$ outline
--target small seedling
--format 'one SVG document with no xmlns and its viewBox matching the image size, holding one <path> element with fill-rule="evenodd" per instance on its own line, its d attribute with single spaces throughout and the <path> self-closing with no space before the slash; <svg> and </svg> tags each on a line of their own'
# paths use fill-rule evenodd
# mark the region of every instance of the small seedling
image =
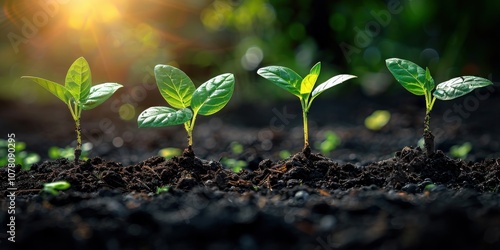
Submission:
<svg viewBox="0 0 500 250">
<path fill-rule="evenodd" d="M 303 152 L 307 152 L 310 151 L 308 136 L 308 121 L 307 115 L 312 103 L 315 98 L 326 90 L 357 76 L 344 74 L 335 76 L 323 83 L 319 85 L 313 90 L 315 84 L 320 73 L 321 63 L 317 62 L 311 69 L 308 75 L 303 78 L 294 71 L 288 68 L 280 66 L 270 66 L 259 69 L 257 73 L 261 76 L 294 95 L 300 99 L 303 113 L 304 139 L 304 148 Z"/>
<path fill-rule="evenodd" d="M 321 142 L 319 142 L 315 144 L 316 148 L 320 150 L 322 154 L 326 155 L 327 154 L 334 150 L 340 145 L 341 141 L 341 139 L 335 132 L 331 131 L 326 131 L 324 137 L 325 135 L 325 140 Z"/>
<path fill-rule="evenodd" d="M 169 148 L 164 148 L 159 150 L 158 155 L 165 158 L 166 159 L 170 159 L 176 156 L 180 156 L 182 154 L 182 150 L 178 148 L 168 147 Z"/>
<path fill-rule="evenodd" d="M 287 150 L 281 150 L 279 153 L 279 158 L 283 160 L 289 158 L 291 156 L 291 152 Z"/>
<path fill-rule="evenodd" d="M 48 157 L 51 159 L 67 158 L 68 160 L 74 159 L 74 150 L 72 147 L 68 146 L 64 148 L 62 148 L 55 146 L 53 146 L 49 148 L 48 153 Z M 80 157 L 83 161 L 84 160 L 88 159 L 89 151 L 92 147 L 92 144 L 89 142 L 86 143 L 83 143 L 81 147 L 81 153 Z"/>
<path fill-rule="evenodd" d="M 66 190 L 72 185 L 66 181 L 55 181 L 57 182 L 47 183 L 43 184 L 43 187 L 42 192 L 48 193 L 54 196 L 55 196 L 59 195 L 59 191 Z"/>
<path fill-rule="evenodd" d="M 170 186 L 168 185 L 165 186 L 157 187 L 156 193 L 157 195 L 162 193 L 164 192 L 168 192 L 170 188 Z"/>
<path fill-rule="evenodd" d="M 224 157 L 219 161 L 228 168 L 230 168 L 233 172 L 237 173 L 244 169 L 248 165 L 246 161 L 229 158 Z"/>
<path fill-rule="evenodd" d="M 87 61 L 82 57 L 80 57 L 71 65 L 67 73 L 64 86 L 60 84 L 38 77 L 28 76 L 24 76 L 20 78 L 30 79 L 43 87 L 62 101 L 67 105 L 75 122 L 77 138 L 77 144 L 74 153 L 75 164 L 77 164 L 81 154 L 81 134 L 80 119 L 82 110 L 89 110 L 98 106 L 106 100 L 118 89 L 122 87 L 122 85 L 115 83 L 105 83 L 92 86 L 91 72 Z"/>
<path fill-rule="evenodd" d="M 427 155 L 432 155 L 434 152 L 434 137 L 430 130 L 430 113 L 436 100 L 436 99 L 445 100 L 451 100 L 462 96 L 469 93 L 475 89 L 493 84 L 492 82 L 484 78 L 473 76 L 463 76 L 454 78 L 439 84 L 436 86 L 428 68 L 425 70 L 416 64 L 410 61 L 397 58 L 386 59 L 386 64 L 389 70 L 398 82 L 406 89 L 415 95 L 419 96 L 424 95 L 426 103 L 426 114 L 424 120 L 424 131 L 423 135 L 424 139 L 424 144 Z"/>
<path fill-rule="evenodd" d="M 391 117 L 391 115 L 389 111 L 385 110 L 377 110 L 367 117 L 366 118 L 364 122 L 366 128 L 367 128 L 373 131 L 377 131 L 383 128 L 389 121 Z"/>
<path fill-rule="evenodd" d="M 26 142 L 16 141 L 14 146 L 15 154 L 15 159 L 14 164 L 20 164 L 24 170 L 29 170 L 32 165 L 40 161 L 40 157 L 37 153 L 31 152 L 26 151 Z M 4 139 L 0 139 L 0 167 L 7 166 L 9 162 L 8 159 L 8 155 L 9 149 L 8 151 L 9 144 L 12 145 L 9 141 Z"/>
<path fill-rule="evenodd" d="M 204 83 L 196 89 L 192 81 L 184 72 L 179 69 L 169 65 L 156 65 L 154 69 L 155 78 L 160 92 L 163 97 L 173 108 L 160 106 L 151 107 L 142 112 L 138 118 L 138 125 L 140 128 L 151 127 L 160 127 L 184 124 L 185 129 L 188 135 L 188 151 L 192 151 L 193 140 L 192 133 L 195 123 L 198 114 L 207 116 L 215 113 L 222 109 L 229 101 L 233 93 L 235 80 L 233 74 L 228 73 L 217 76 Z"/>
<path fill-rule="evenodd" d="M 455 145 L 451 147 L 450 148 L 450 154 L 453 158 L 454 157 L 462 159 L 466 159 L 468 155 L 472 149 L 472 144 L 469 142 L 465 142 L 464 144 L 460 145 Z"/>
</svg>

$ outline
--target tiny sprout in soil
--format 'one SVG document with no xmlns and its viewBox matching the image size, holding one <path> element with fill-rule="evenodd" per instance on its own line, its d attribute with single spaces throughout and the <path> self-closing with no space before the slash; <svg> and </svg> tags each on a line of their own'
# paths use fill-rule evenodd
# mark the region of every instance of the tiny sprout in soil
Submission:
<svg viewBox="0 0 500 250">
<path fill-rule="evenodd" d="M 65 190 L 69 189 L 71 185 L 66 181 L 55 181 L 57 182 L 47 183 L 43 184 L 43 187 L 42 192 L 44 192 L 52 195 L 55 196 L 59 195 L 59 191 Z"/>
<path fill-rule="evenodd" d="M 75 161 L 77 164 L 81 154 L 81 129 L 80 125 L 81 111 L 93 109 L 105 101 L 118 89 L 122 87 L 122 85 L 115 83 L 105 83 L 92 86 L 91 71 L 87 61 L 82 57 L 80 57 L 71 65 L 67 73 L 64 86 L 55 82 L 38 77 L 28 76 L 23 76 L 22 78 L 30 79 L 43 87 L 62 101 L 67 105 L 75 122 L 77 137 L 77 144 L 74 151 Z"/>
<path fill-rule="evenodd" d="M 319 85 L 313 90 L 315 84 L 320 73 L 321 63 L 317 62 L 311 69 L 308 75 L 303 78 L 294 71 L 288 68 L 280 66 L 270 66 L 259 69 L 257 73 L 261 76 L 294 95 L 300 99 L 303 113 L 304 139 L 304 152 L 309 151 L 308 128 L 307 114 L 314 99 L 326 90 L 357 76 L 344 74 L 335 76 L 323 83 Z"/>
<path fill-rule="evenodd" d="M 223 108 L 229 101 L 233 93 L 235 80 L 233 74 L 228 73 L 222 74 L 211 79 L 204 83 L 196 89 L 191 79 L 181 70 L 172 66 L 166 65 L 156 65 L 154 71 L 156 81 L 160 92 L 163 97 L 173 108 L 160 106 L 151 107 L 142 112 L 138 118 L 138 125 L 140 128 L 149 127 L 160 127 L 184 124 L 186 130 L 188 135 L 188 151 L 192 151 L 192 143 L 193 145 L 192 133 L 196 120 L 197 114 L 208 116 L 217 112 Z"/>
<path fill-rule="evenodd" d="M 398 82 L 406 89 L 410 92 L 419 96 L 424 95 L 426 102 L 426 115 L 424 119 L 424 144 L 427 156 L 434 153 L 434 137 L 430 130 L 430 113 L 436 99 L 445 100 L 451 100 L 462 96 L 469 93 L 475 89 L 493 84 L 492 82 L 484 78 L 473 76 L 463 76 L 454 78 L 439 84 L 436 86 L 428 68 L 425 70 L 416 64 L 407 60 L 396 58 L 391 58 L 386 60 L 386 64 L 389 70 Z"/>
</svg>

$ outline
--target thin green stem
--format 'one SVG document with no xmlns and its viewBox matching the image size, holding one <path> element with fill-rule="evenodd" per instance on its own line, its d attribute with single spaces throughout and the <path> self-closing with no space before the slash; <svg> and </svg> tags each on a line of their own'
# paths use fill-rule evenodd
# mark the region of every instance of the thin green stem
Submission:
<svg viewBox="0 0 500 250">
<path fill-rule="evenodd" d="M 302 108 L 303 112 L 303 119 L 304 137 L 304 148 L 305 150 L 308 146 L 309 148 L 308 131 L 308 120 L 307 116 L 309 108 L 306 102 L 306 100 L 301 99 Z"/>
<path fill-rule="evenodd" d="M 194 112 L 192 119 L 184 124 L 185 126 L 185 128 L 188 134 L 188 147 L 192 147 L 193 143 L 193 139 L 192 132 L 193 132 L 196 119 L 197 112 Z"/>
<path fill-rule="evenodd" d="M 424 146 L 426 150 L 426 154 L 429 156 L 433 154 L 435 146 L 434 145 L 434 136 L 431 131 L 430 128 L 430 113 L 432 109 L 436 99 L 436 97 L 432 97 L 431 91 L 425 92 L 426 102 L 426 114 L 424 120 L 424 131 L 423 135 L 424 139 Z"/>
<path fill-rule="evenodd" d="M 80 120 L 81 114 L 81 109 L 77 103 L 70 100 L 68 103 L 68 106 L 70 110 L 72 116 L 75 122 L 75 129 L 77 137 L 77 144 L 75 148 L 74 155 L 75 164 L 77 164 L 81 155 L 81 145 L 82 147 L 81 132 Z"/>
</svg>

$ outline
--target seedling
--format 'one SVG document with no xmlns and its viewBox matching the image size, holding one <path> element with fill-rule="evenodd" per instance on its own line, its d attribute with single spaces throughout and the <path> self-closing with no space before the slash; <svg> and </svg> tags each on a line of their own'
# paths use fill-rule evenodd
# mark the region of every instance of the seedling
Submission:
<svg viewBox="0 0 500 250">
<path fill-rule="evenodd" d="M 51 159 L 67 158 L 68 160 L 74 159 L 74 149 L 69 146 L 64 147 L 66 148 L 62 148 L 55 146 L 53 146 L 48 149 L 48 157 Z M 92 147 L 92 144 L 89 142 L 85 143 L 83 143 L 81 147 L 81 153 L 80 158 L 84 160 L 88 159 L 89 151 Z"/>
<path fill-rule="evenodd" d="M 425 98 L 426 104 L 426 114 L 424 120 L 424 131 L 423 135 L 424 139 L 424 144 L 427 155 L 432 155 L 434 152 L 434 137 L 430 130 L 430 113 L 436 100 L 436 99 L 445 100 L 451 100 L 462 96 L 469 93 L 475 89 L 493 84 L 492 82 L 484 78 L 473 76 L 460 76 L 441 83 L 436 86 L 428 68 L 425 70 L 414 63 L 410 61 L 397 58 L 386 59 L 386 64 L 389 70 L 398 82 L 406 89 L 415 95 L 421 96 L 422 94 Z"/>
<path fill-rule="evenodd" d="M 468 155 L 472 149 L 472 144 L 469 142 L 465 142 L 464 144 L 460 145 L 455 145 L 451 147 L 449 153 L 450 151 L 451 156 L 454 157 L 462 159 L 466 159 Z"/>
<path fill-rule="evenodd" d="M 294 95 L 300 99 L 303 113 L 304 139 L 304 148 L 303 152 L 309 152 L 310 150 L 308 136 L 308 121 L 307 114 L 314 99 L 326 90 L 357 76 L 344 74 L 335 76 L 323 83 L 319 85 L 313 90 L 315 84 L 320 73 L 321 63 L 317 62 L 311 69 L 308 75 L 303 78 L 294 71 L 288 68 L 280 66 L 270 66 L 259 69 L 257 73 L 261 76 Z"/>
<path fill-rule="evenodd" d="M 193 143 L 192 134 L 196 119 L 198 114 L 207 116 L 215 113 L 222 109 L 229 101 L 233 93 L 235 80 L 233 74 L 227 73 L 219 75 L 211 79 L 204 83 L 196 89 L 192 81 L 184 72 L 179 69 L 169 65 L 156 65 L 154 69 L 155 78 L 160 92 L 163 97 L 172 108 L 160 106 L 150 107 L 141 113 L 138 118 L 138 125 L 140 128 L 149 127 L 160 127 L 184 124 L 185 129 L 188 135 L 188 151 L 192 152 L 192 147 Z"/>
<path fill-rule="evenodd" d="M 340 145 L 341 141 L 341 139 L 335 132 L 331 131 L 326 131 L 324 137 L 325 135 L 325 140 L 321 142 L 318 142 L 315 144 L 316 148 L 320 150 L 322 154 L 326 155 L 327 154 L 334 150 Z"/>
<path fill-rule="evenodd" d="M 82 110 L 89 110 L 98 106 L 106 100 L 118 89 L 122 87 L 122 85 L 115 83 L 105 83 L 92 86 L 91 72 L 87 61 L 82 57 L 80 57 L 71 65 L 67 73 L 64 86 L 60 84 L 42 78 L 30 76 L 24 76 L 20 78 L 30 79 L 43 87 L 62 101 L 67 105 L 75 122 L 77 138 L 77 144 L 74 153 L 75 164 L 77 164 L 81 154 L 81 134 L 80 119 Z"/>
<path fill-rule="evenodd" d="M 224 157 L 219 161 L 228 168 L 230 168 L 233 172 L 237 173 L 244 169 L 248 165 L 246 161 L 229 158 Z"/>
<path fill-rule="evenodd" d="M 158 155 L 165 158 L 166 159 L 170 159 L 176 156 L 178 156 L 182 154 L 182 150 L 178 148 L 168 147 L 159 150 Z"/>
<path fill-rule="evenodd" d="M 29 170 L 32 165 L 40 161 L 40 157 L 37 153 L 31 152 L 26 151 L 26 142 L 16 141 L 14 146 L 15 154 L 15 165 L 20 164 L 23 170 Z M 0 167 L 7 166 L 9 162 L 8 160 L 9 144 L 12 145 L 9 141 L 4 139 L 0 139 Z"/>
<path fill-rule="evenodd" d="M 72 185 L 66 181 L 55 181 L 57 182 L 47 183 L 43 184 L 43 187 L 42 192 L 48 193 L 54 196 L 55 196 L 59 195 L 59 191 L 66 190 Z"/>
<path fill-rule="evenodd" d="M 367 117 L 366 118 L 364 122 L 366 128 L 367 128 L 373 131 L 377 131 L 383 128 L 389 121 L 391 117 L 391 115 L 389 111 L 385 110 L 377 110 Z"/>
<path fill-rule="evenodd" d="M 166 185 L 165 186 L 157 187 L 156 193 L 157 195 L 162 193 L 164 192 L 168 192 L 171 187 L 172 186 Z"/>
</svg>

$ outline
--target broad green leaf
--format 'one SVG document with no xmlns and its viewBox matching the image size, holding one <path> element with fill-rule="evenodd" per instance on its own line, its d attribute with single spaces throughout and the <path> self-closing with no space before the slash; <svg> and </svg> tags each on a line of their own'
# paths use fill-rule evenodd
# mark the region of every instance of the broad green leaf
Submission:
<svg viewBox="0 0 500 250">
<path fill-rule="evenodd" d="M 160 92 L 163 97 L 172 107 L 180 109 L 189 107 L 191 104 L 191 99 L 193 94 L 195 90 L 195 86 L 192 81 L 184 72 L 179 69 L 169 65 L 156 65 L 154 69 L 155 76 L 158 87 Z"/>
<path fill-rule="evenodd" d="M 194 111 L 202 115 L 210 115 L 215 113 L 222 109 L 226 105 L 230 99 L 232 95 L 234 88 L 235 79 L 233 74 L 227 73 L 215 77 L 202 84 L 201 86 L 197 88 L 193 94 L 191 102 L 191 106 Z"/>
<path fill-rule="evenodd" d="M 406 89 L 410 92 L 416 95 L 424 95 L 426 86 L 425 84 L 426 80 L 426 71 L 420 67 L 416 64 L 410 61 L 397 58 L 393 58 L 385 60 L 387 67 L 392 74 L 399 83 Z M 427 90 L 431 91 L 432 89 Z"/>
<path fill-rule="evenodd" d="M 319 75 L 320 74 L 321 64 L 322 63 L 318 62 L 311 68 L 310 72 L 301 82 L 300 89 L 300 93 L 301 95 L 305 95 L 307 97 L 308 95 L 313 89 Z"/>
<path fill-rule="evenodd" d="M 333 87 L 350 79 L 354 78 L 358 77 L 357 76 L 345 74 L 341 74 L 333 77 L 329 79 L 323 83 L 317 86 L 312 93 L 312 97 L 311 101 L 320 94 L 326 90 Z"/>
<path fill-rule="evenodd" d="M 449 100 L 457 98 L 469 93 L 475 89 L 494 84 L 489 80 L 484 78 L 473 76 L 463 76 L 461 77 L 457 77 L 444 82 L 437 85 L 436 90 L 432 93 L 437 99 L 444 100 Z"/>
<path fill-rule="evenodd" d="M 259 75 L 275 84 L 276 85 L 284 89 L 300 98 L 301 97 L 300 92 L 300 86 L 302 81 L 302 77 L 292 70 L 288 68 L 279 66 L 267 66 L 269 67 L 260 68 L 257 72 Z"/>
<path fill-rule="evenodd" d="M 193 115 L 192 111 L 188 108 L 178 110 L 168 107 L 154 106 L 156 107 L 151 107 L 145 110 L 139 115 L 138 120 L 138 128 L 151 127 L 160 127 L 177 125 L 182 124 L 190 120 Z"/>
<path fill-rule="evenodd" d="M 425 78 L 426 76 L 425 87 L 429 92 L 433 90 L 435 88 L 435 84 L 434 80 L 431 75 L 429 70 L 426 66 Z"/>
<path fill-rule="evenodd" d="M 117 83 L 102 83 L 104 84 L 99 84 L 91 87 L 89 96 L 88 97 L 83 104 L 82 109 L 85 110 L 89 110 L 94 108 L 98 106 L 108 99 L 115 91 L 123 86 Z"/>
<path fill-rule="evenodd" d="M 42 78 L 30 76 L 23 76 L 20 78 L 29 79 L 37 83 L 43 87 L 51 93 L 67 104 L 69 99 L 72 95 L 67 91 L 65 87 L 59 84 Z"/>
<path fill-rule="evenodd" d="M 82 57 L 80 57 L 71 65 L 67 73 L 65 83 L 65 87 L 71 94 L 75 101 L 81 104 L 85 102 L 89 95 L 90 94 L 91 82 L 92 81 L 90 68 L 86 60 Z"/>
</svg>

